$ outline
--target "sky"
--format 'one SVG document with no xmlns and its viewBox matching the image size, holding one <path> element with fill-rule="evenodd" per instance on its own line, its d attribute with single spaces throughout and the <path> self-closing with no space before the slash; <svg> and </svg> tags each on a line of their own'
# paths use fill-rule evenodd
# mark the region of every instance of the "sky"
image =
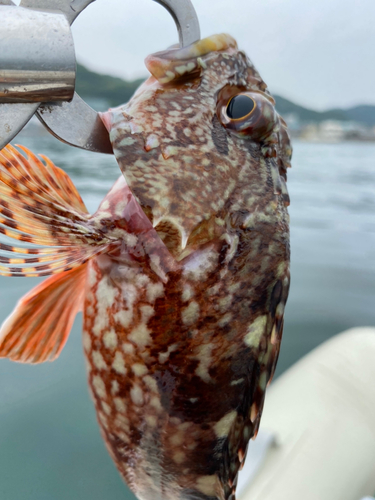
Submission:
<svg viewBox="0 0 375 500">
<path fill-rule="evenodd" d="M 202 38 L 215 33 L 227 32 L 236 38 L 239 45 L 248 54 L 272 92 L 290 99 L 299 104 L 318 110 L 362 104 L 375 104 L 375 0 L 193 0 L 201 25 Z M 92 70 L 129 79 L 146 76 L 147 71 L 142 60 L 150 53 L 164 49 L 177 41 L 177 31 L 171 17 L 163 7 L 151 0 L 96 0 L 78 17 L 73 26 L 73 32 L 76 46 L 77 60 Z"/>
</svg>

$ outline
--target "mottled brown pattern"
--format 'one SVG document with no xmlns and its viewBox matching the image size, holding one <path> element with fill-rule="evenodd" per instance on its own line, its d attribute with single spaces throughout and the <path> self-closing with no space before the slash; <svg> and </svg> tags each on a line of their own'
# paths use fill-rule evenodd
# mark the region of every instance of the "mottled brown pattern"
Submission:
<svg viewBox="0 0 375 500">
<path fill-rule="evenodd" d="M 249 440 L 258 430 L 266 386 L 274 373 L 282 332 L 283 314 L 289 287 L 289 233 L 286 206 L 289 202 L 284 180 L 291 153 L 285 125 L 274 109 L 274 102 L 257 72 L 244 54 L 236 50 L 231 38 L 224 50 L 199 54 L 199 47 L 184 55 L 185 68 L 191 63 L 190 80 L 186 70 L 180 78 L 174 70 L 182 64 L 177 48 L 149 58 L 148 67 L 158 79 L 150 78 L 129 103 L 106 116 L 116 157 L 130 187 L 155 229 L 175 258 L 170 262 L 156 237 L 153 244 L 141 242 L 149 250 L 130 263 L 126 254 L 102 265 L 100 259 L 92 265 L 93 281 L 113 288 L 111 308 L 106 310 L 109 321 L 97 334 L 93 333 L 93 323 L 100 313 L 94 308 L 99 299 L 94 289 L 91 301 L 86 302 L 85 328 L 91 387 L 107 447 L 126 481 L 140 499 L 234 499 L 237 474 L 244 460 Z M 249 91 L 258 105 L 253 122 L 232 122 L 226 117 L 225 107 L 231 96 Z M 103 343 L 108 330 L 115 334 L 118 350 L 108 351 Z M 155 300 L 146 297 L 149 284 L 160 288 Z M 94 345 L 104 358 L 100 369 L 92 356 Z M 118 382 L 117 410 L 111 387 L 114 379 Z M 121 355 L 118 368 L 127 372 L 118 374 L 113 366 L 118 351 Z M 112 320 L 126 310 L 125 322 Z M 157 270 L 153 266 L 153 256 L 161 257 Z M 149 311 L 148 318 L 142 318 L 141 307 Z M 133 270 L 120 272 L 126 264 Z"/>
</svg>

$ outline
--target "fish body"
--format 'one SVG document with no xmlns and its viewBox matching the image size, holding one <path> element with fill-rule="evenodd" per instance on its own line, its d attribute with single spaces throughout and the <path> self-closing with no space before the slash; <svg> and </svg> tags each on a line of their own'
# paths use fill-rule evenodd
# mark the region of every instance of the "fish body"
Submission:
<svg viewBox="0 0 375 500">
<path fill-rule="evenodd" d="M 116 157 L 123 174 L 91 217 L 65 174 L 46 159 L 44 164 L 29 152 L 27 159 L 15 149 L 2 150 L 0 191 L 5 196 L 1 211 L 2 232 L 23 242 L 36 257 L 1 258 L 3 275 L 53 275 L 21 301 L 0 330 L 0 356 L 24 362 L 40 362 L 56 358 L 63 347 L 76 311 L 83 310 L 83 341 L 88 370 L 88 380 L 105 444 L 122 476 L 140 500 L 234 500 L 237 475 L 245 459 L 248 443 L 258 430 L 266 388 L 274 372 L 280 347 L 284 312 L 289 286 L 289 200 L 285 184 L 291 153 L 287 130 L 262 79 L 231 37 L 219 34 L 182 49 L 174 48 L 151 56 L 145 61 L 152 74 L 127 105 L 108 112 L 102 118 L 109 131 Z M 66 321 L 62 322 L 43 306 L 52 297 L 65 307 Z M 2 254 L 19 253 L 22 248 L 1 245 Z M 23 180 L 24 189 L 11 180 Z M 30 193 L 31 185 L 38 185 L 40 189 Z"/>
</svg>

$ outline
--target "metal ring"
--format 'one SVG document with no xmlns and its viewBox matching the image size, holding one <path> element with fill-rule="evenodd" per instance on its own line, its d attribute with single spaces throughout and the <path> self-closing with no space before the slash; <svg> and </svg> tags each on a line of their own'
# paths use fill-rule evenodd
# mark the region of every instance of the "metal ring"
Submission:
<svg viewBox="0 0 375 500">
<path fill-rule="evenodd" d="M 173 18 L 176 24 L 178 30 L 180 43 L 181 48 L 189 45 L 199 40 L 200 38 L 200 28 L 197 15 L 191 0 L 153 0 L 166 8 Z"/>
<path fill-rule="evenodd" d="M 92 151 L 110 154 L 113 153 L 112 146 L 109 140 L 108 133 L 97 113 L 89 106 L 75 93 L 73 100 L 59 105 L 53 105 L 49 104 L 40 106 L 36 114 L 40 120 L 45 126 L 55 137 L 64 142 L 73 146 Z M 168 10 L 175 21 L 179 34 L 181 47 L 189 45 L 200 39 L 200 29 L 197 15 L 191 0 L 154 0 Z M 89 4 L 93 0 L 80 0 L 81 4 Z M 49 1 L 47 0 L 23 0 L 26 1 Z"/>
<path fill-rule="evenodd" d="M 113 153 L 108 134 L 98 114 L 75 93 L 72 101 L 57 104 L 49 103 L 39 105 L 34 103 L 13 104 L 0 104 L 0 149 L 10 142 L 30 119 L 36 110 L 36 115 L 48 130 L 58 139 L 73 146 L 92 151 L 106 153 Z M 178 30 L 181 48 L 200 40 L 199 21 L 191 0 L 154 0 L 168 10 L 175 22 Z M 61 12 L 71 24 L 86 7 L 95 0 L 48 0 L 22 0 L 19 7 L 49 11 Z M 12 0 L 0 0 L 0 5 L 10 5 L 17 9 Z"/>
</svg>

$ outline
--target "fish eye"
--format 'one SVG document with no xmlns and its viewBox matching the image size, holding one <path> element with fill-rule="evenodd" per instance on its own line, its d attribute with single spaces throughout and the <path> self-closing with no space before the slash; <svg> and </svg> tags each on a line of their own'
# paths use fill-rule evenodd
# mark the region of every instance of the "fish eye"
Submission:
<svg viewBox="0 0 375 500">
<path fill-rule="evenodd" d="M 233 120 L 241 120 L 250 116 L 255 109 L 256 105 L 255 101 L 249 96 L 245 94 L 238 94 L 230 99 L 227 105 L 226 113 L 229 118 Z"/>
<path fill-rule="evenodd" d="M 274 106 L 275 103 L 271 96 L 264 92 L 253 90 L 247 90 L 246 88 L 233 86 L 228 84 L 218 93 L 217 100 L 216 114 L 222 126 L 232 133 L 236 134 L 242 137 L 247 137 L 253 140 L 264 140 L 272 134 L 279 121 L 277 113 Z"/>
</svg>

